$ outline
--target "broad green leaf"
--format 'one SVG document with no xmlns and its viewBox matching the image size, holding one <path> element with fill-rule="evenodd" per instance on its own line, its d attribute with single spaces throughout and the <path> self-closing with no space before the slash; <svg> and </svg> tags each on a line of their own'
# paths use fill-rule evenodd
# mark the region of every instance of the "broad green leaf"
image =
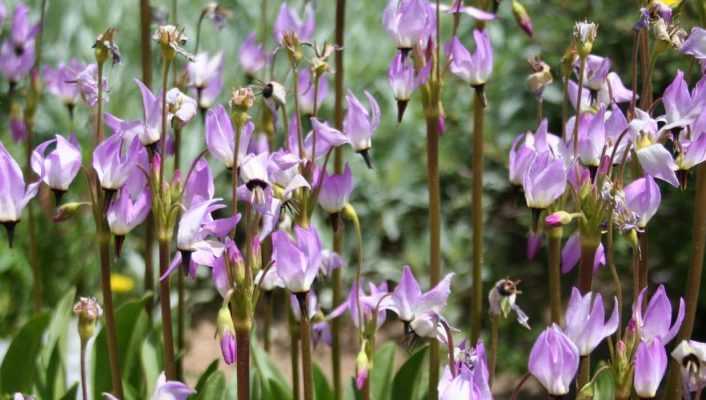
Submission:
<svg viewBox="0 0 706 400">
<path fill-rule="evenodd" d="M 387 342 L 377 350 L 374 357 L 373 368 L 371 375 L 371 391 L 374 399 L 381 400 L 385 400 L 390 398 L 392 385 L 391 387 L 394 367 L 396 344 L 392 342 Z"/>
<path fill-rule="evenodd" d="M 593 400 L 613 400 L 615 397 L 616 384 L 615 379 L 612 368 L 607 368 L 600 373 L 595 379 L 595 387 L 594 391 Z"/>
<path fill-rule="evenodd" d="M 200 391 L 196 392 L 195 399 L 198 400 L 224 400 L 226 396 L 226 382 L 224 374 L 220 371 L 217 371 L 210 375 L 203 385 Z"/>
<path fill-rule="evenodd" d="M 64 354 L 62 343 L 67 334 L 77 334 L 76 326 L 71 329 L 69 325 L 71 320 L 72 308 L 75 296 L 75 289 L 70 289 L 62 298 L 54 308 L 55 312 L 53 312 L 44 337 L 40 358 L 41 366 L 38 380 L 41 384 L 40 394 L 43 394 L 42 398 L 49 399 L 57 399 L 65 390 L 65 372 L 62 354 Z"/>
<path fill-rule="evenodd" d="M 278 390 L 286 392 L 285 397 L 276 397 L 284 400 L 292 398 L 291 390 L 288 387 L 287 381 L 278 369 L 277 369 L 269 358 L 267 354 L 255 341 L 251 341 L 251 358 L 253 366 L 262 378 L 263 382 L 269 383 L 268 391 L 272 391 L 273 381 L 277 383 Z"/>
<path fill-rule="evenodd" d="M 130 301 L 120 306 L 115 313 L 118 347 L 118 357 L 123 377 L 123 381 L 131 383 L 133 387 L 138 387 L 144 378 L 140 367 L 137 363 L 141 353 L 141 344 L 146 335 L 148 325 L 147 317 L 144 311 L 145 302 L 150 300 L 148 296 L 141 299 Z M 103 326 L 95 340 L 93 360 L 93 398 L 100 399 L 103 392 L 109 392 L 111 388 L 110 366 L 108 358 L 107 341 L 105 326 Z"/>
<path fill-rule="evenodd" d="M 38 378 L 37 386 L 40 387 L 39 392 L 43 394 L 42 399 L 57 399 L 66 391 L 66 382 L 64 365 L 59 346 L 54 346 L 54 350 L 47 366 L 45 370 L 45 377 L 40 377 L 41 383 Z"/>
<path fill-rule="evenodd" d="M 149 394 L 153 391 L 155 382 L 156 382 L 161 371 L 161 357 L 157 349 L 159 342 L 155 337 L 156 332 L 153 332 L 147 339 L 142 342 L 141 349 L 141 355 L 142 369 L 144 376 L 145 393 Z"/>
<path fill-rule="evenodd" d="M 32 387 L 36 380 L 38 355 L 42 347 L 42 336 L 49 323 L 50 318 L 49 314 L 42 312 L 26 323 L 19 331 L 10 345 L 0 368 L 0 384 L 1 392 L 8 393 L 20 392 L 27 393 L 32 392 Z"/>
<path fill-rule="evenodd" d="M 199 378 L 194 388 L 198 392 L 200 392 L 206 383 L 209 378 L 218 370 L 219 363 L 219 359 L 214 359 L 216 360 L 212 361 L 203 373 Z"/>
<path fill-rule="evenodd" d="M 393 398 L 408 399 L 413 399 L 415 394 L 420 392 L 415 390 L 419 386 L 419 382 L 424 381 L 421 378 L 426 365 L 425 361 L 428 347 L 425 346 L 413 354 L 399 369 L 395 375 L 392 384 L 392 392 L 396 396 Z"/>
<path fill-rule="evenodd" d="M 328 382 L 326 377 L 319 367 L 318 365 L 314 365 L 313 371 L 314 387 L 315 400 L 334 400 L 334 394 Z"/>
<path fill-rule="evenodd" d="M 79 383 L 75 383 L 59 400 L 74 400 L 77 398 L 77 394 L 79 390 Z"/>
<path fill-rule="evenodd" d="M 63 296 L 57 305 L 53 309 L 51 320 L 47 329 L 43 348 L 41 352 L 41 358 L 46 367 L 52 354 L 54 345 L 69 332 L 69 323 L 71 319 L 73 304 L 75 300 L 76 289 L 72 288 Z M 76 326 L 72 328 L 71 334 L 77 334 Z"/>
</svg>

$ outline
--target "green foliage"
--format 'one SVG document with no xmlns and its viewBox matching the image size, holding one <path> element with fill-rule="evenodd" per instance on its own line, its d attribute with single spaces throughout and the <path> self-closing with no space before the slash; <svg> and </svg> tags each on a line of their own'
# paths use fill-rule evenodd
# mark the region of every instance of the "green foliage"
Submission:
<svg viewBox="0 0 706 400">
<path fill-rule="evenodd" d="M 425 346 L 414 353 L 407 360 L 399 369 L 395 375 L 392 384 L 392 393 L 400 399 L 419 399 L 424 393 L 421 389 L 420 384 L 426 381 L 422 377 L 425 371 L 427 357 L 428 347 Z"/>
<path fill-rule="evenodd" d="M 38 373 L 38 356 L 42 349 L 42 336 L 50 320 L 50 316 L 46 311 L 35 316 L 26 323 L 19 331 L 12 342 L 4 359 L 0 367 L 0 392 L 5 393 L 10 393 L 19 392 L 28 393 L 32 392 L 34 383 Z"/>
<path fill-rule="evenodd" d="M 328 382 L 326 377 L 318 365 L 314 365 L 313 373 L 314 385 L 314 396 L 316 400 L 335 400 L 334 393 L 331 387 Z"/>
</svg>

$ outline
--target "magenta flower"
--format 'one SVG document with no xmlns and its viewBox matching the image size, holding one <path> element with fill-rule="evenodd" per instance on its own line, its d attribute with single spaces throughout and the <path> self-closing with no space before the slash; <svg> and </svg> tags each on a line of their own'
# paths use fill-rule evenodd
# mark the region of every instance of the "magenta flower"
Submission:
<svg viewBox="0 0 706 400">
<path fill-rule="evenodd" d="M 445 11 L 449 14 L 465 14 L 470 16 L 478 20 L 483 21 L 490 21 L 495 19 L 496 15 L 475 7 L 469 6 L 463 6 L 464 0 L 454 0 L 452 5 L 449 6 L 443 5 L 440 6 L 441 11 Z"/>
<path fill-rule="evenodd" d="M 467 50 L 455 35 L 446 47 L 447 56 L 450 61 L 449 68 L 452 73 L 465 82 L 475 87 L 481 86 L 485 84 L 489 78 L 493 70 L 493 52 L 488 33 L 484 30 L 475 29 L 473 33 L 476 49 L 473 55 Z"/>
<path fill-rule="evenodd" d="M 679 69 L 672 83 L 665 89 L 662 99 L 666 113 L 656 120 L 666 123 L 661 129 L 665 131 L 680 127 L 684 127 L 692 124 L 701 113 L 704 107 L 704 103 L 706 96 L 694 96 L 690 93 L 688 85 L 684 78 L 683 72 Z M 694 89 L 694 95 L 698 94 Z"/>
<path fill-rule="evenodd" d="M 25 3 L 19 3 L 15 8 L 13 15 L 9 37 L 5 40 L 0 48 L 0 72 L 11 82 L 17 82 L 27 75 L 33 66 L 35 58 L 35 38 L 40 29 L 39 24 L 32 24 L 29 17 L 30 9 Z"/>
<path fill-rule="evenodd" d="M 645 311 L 642 310 L 643 300 L 648 288 L 643 289 L 633 307 L 633 319 L 636 323 L 638 332 L 643 341 L 649 342 L 657 339 L 662 343 L 666 345 L 676 336 L 681 325 L 684 319 L 685 309 L 685 303 L 683 298 L 680 298 L 678 313 L 673 325 L 669 326 L 672 320 L 672 306 L 670 301 L 666 294 L 664 286 L 660 285 L 657 290 L 652 296 Z"/>
<path fill-rule="evenodd" d="M 586 63 L 584 73 L 584 81 L 585 88 L 589 89 L 595 92 L 599 91 L 602 87 L 606 80 L 611 68 L 611 60 L 607 58 L 591 54 L 586 59 Z M 578 58 L 574 64 L 574 71 L 578 77 L 580 70 L 580 62 Z"/>
<path fill-rule="evenodd" d="M 253 76 L 259 71 L 266 66 L 269 61 L 269 57 L 263 46 L 257 42 L 257 36 L 255 32 L 251 32 L 242 44 L 239 51 L 239 60 L 242 67 L 246 74 Z"/>
<path fill-rule="evenodd" d="M 132 140 L 127 151 L 123 151 L 123 137 L 114 134 L 106 139 L 95 148 L 93 155 L 93 167 L 97 174 L 102 188 L 109 191 L 113 191 L 119 189 L 127 180 L 138 159 L 140 152 L 145 150 L 136 137 Z"/>
<path fill-rule="evenodd" d="M 207 161 L 202 158 L 200 158 L 194 166 L 190 176 L 184 186 L 182 201 L 184 207 L 189 208 L 202 202 L 213 198 L 215 191 L 214 180 L 213 175 Z"/>
<path fill-rule="evenodd" d="M 298 92 L 298 99 L 301 112 L 305 115 L 314 115 L 320 108 L 328 94 L 328 82 L 325 76 L 323 76 L 319 79 L 318 90 L 316 96 L 316 110 L 314 109 L 315 97 L 315 86 L 311 71 L 310 69 L 306 68 L 299 71 Z"/>
<path fill-rule="evenodd" d="M 662 144 L 658 143 L 649 144 L 645 147 L 641 147 L 638 142 L 638 148 L 636 152 L 639 161 L 646 175 L 650 175 L 654 177 L 662 180 L 676 187 L 680 185 L 675 172 L 678 168 L 671 154 Z"/>
<path fill-rule="evenodd" d="M 376 100 L 369 92 L 365 91 L 370 109 L 369 112 L 351 92 L 346 96 L 347 110 L 343 125 L 343 131 L 350 140 L 354 150 L 362 155 L 369 168 L 372 168 L 369 151 L 372 145 L 372 137 L 375 130 L 380 126 L 380 109 Z"/>
<path fill-rule="evenodd" d="M 222 105 L 218 105 L 207 112 L 205 123 L 205 139 L 207 147 L 212 156 L 224 163 L 227 169 L 233 168 L 234 160 L 235 132 L 230 117 L 225 109 Z M 238 163 L 241 165 L 246 156 L 249 143 L 255 126 L 249 122 L 244 127 L 241 134 L 238 152 Z"/>
<path fill-rule="evenodd" d="M 162 400 L 166 399 L 171 400 L 186 400 L 190 395 L 197 393 L 185 384 L 178 381 L 167 381 L 163 371 L 159 376 L 153 393 L 149 400 Z M 119 400 L 115 397 L 108 393 L 103 393 L 104 400 Z"/>
<path fill-rule="evenodd" d="M 579 350 L 580 355 L 585 356 L 589 355 L 605 338 L 613 334 L 617 329 L 620 322 L 619 317 L 619 310 L 617 298 L 614 298 L 614 302 L 613 311 L 609 320 L 605 322 L 605 314 L 603 300 L 601 294 L 591 292 L 581 295 L 580 291 L 574 287 L 571 296 L 566 313 L 566 322 L 565 331 L 567 336 L 572 340 Z"/>
<path fill-rule="evenodd" d="M 309 3 L 305 8 L 306 20 L 303 22 L 297 12 L 288 6 L 286 2 L 283 2 L 279 10 L 279 12 L 274 24 L 273 30 L 275 41 L 281 45 L 283 44 L 283 39 L 286 34 L 293 34 L 301 41 L 305 42 L 312 39 L 315 29 L 315 14 L 313 9 Z"/>
<path fill-rule="evenodd" d="M 628 210 L 635 214 L 638 219 L 638 228 L 645 228 L 650 219 L 655 215 L 659 207 L 661 200 L 661 195 L 659 187 L 653 178 L 648 175 L 632 182 L 624 188 L 625 198 L 625 204 Z"/>
<path fill-rule="evenodd" d="M 312 132 L 308 134 L 304 141 L 305 156 L 311 158 L 312 160 L 324 156 L 333 148 L 341 146 L 345 144 L 350 144 L 351 140 L 340 131 L 332 127 L 326 122 L 322 122 L 318 119 L 314 117 L 311 117 Z M 314 131 L 316 134 L 316 154 L 312 156 L 314 136 Z"/>
<path fill-rule="evenodd" d="M 79 99 L 80 93 L 78 87 L 71 82 L 86 66 L 76 59 L 72 59 L 66 64 L 61 63 L 55 68 L 47 66 L 44 69 L 44 81 L 47 91 L 61 100 L 66 106 L 73 107 Z"/>
<path fill-rule="evenodd" d="M 158 142 L 161 137 L 161 100 L 160 96 L 155 96 L 149 88 L 142 83 L 139 79 L 135 78 L 134 81 L 140 90 L 142 96 L 143 114 L 142 129 L 138 131 L 138 136 L 141 143 L 145 146 L 149 146 Z"/>
<path fill-rule="evenodd" d="M 561 259 L 562 273 L 565 274 L 571 272 L 578 263 L 581 256 L 581 246 L 580 233 L 577 231 L 569 237 L 562 250 Z M 606 265 L 605 252 L 604 247 L 601 242 L 595 252 L 593 269 L 594 273 L 602 266 Z"/>
<path fill-rule="evenodd" d="M 272 234 L 273 248 L 273 258 L 277 271 L 288 290 L 294 293 L 304 293 L 309 291 L 320 268 L 322 247 L 318 233 L 314 227 L 304 228 L 295 226 L 295 239 L 290 238 L 285 231 L 277 231 Z"/>
<path fill-rule="evenodd" d="M 23 210 L 31 199 L 37 194 L 41 179 L 31 184 L 26 185 L 22 170 L 0 141 L 0 222 L 6 229 L 8 233 L 8 239 L 10 247 L 12 246 L 14 227 L 20 219 Z"/>
<path fill-rule="evenodd" d="M 439 399 L 444 400 L 470 399 L 479 400 L 492 400 L 493 397 L 490 389 L 489 380 L 489 375 L 485 351 L 482 341 L 478 342 L 475 348 L 467 346 L 464 340 L 455 350 L 455 362 L 453 367 L 455 371 L 455 376 L 450 366 L 446 366 L 438 385 Z"/>
<path fill-rule="evenodd" d="M 432 34 L 435 21 L 435 17 L 429 4 L 426 0 L 390 0 L 384 11 L 383 18 L 383 24 L 385 29 L 395 42 L 398 49 L 406 51 L 423 42 Z"/>
<path fill-rule="evenodd" d="M 397 101 L 398 109 L 398 123 L 401 121 L 407 105 L 413 93 L 418 87 L 426 82 L 430 73 L 432 64 L 428 63 L 417 73 L 413 64 L 409 59 L 398 52 L 390 65 L 388 73 L 388 79 L 394 96 Z"/>
<path fill-rule="evenodd" d="M 240 219 L 240 215 L 215 220 L 211 217 L 211 213 L 225 207 L 220 198 L 212 198 L 193 205 L 183 213 L 179 222 L 177 232 L 177 248 L 182 254 L 183 262 L 187 264 L 190 253 L 195 251 L 197 243 L 203 240 L 210 235 L 218 237 L 226 236 L 230 232 Z"/>
<path fill-rule="evenodd" d="M 647 399 L 655 397 L 660 384 L 666 372 L 668 360 L 666 350 L 660 340 L 657 338 L 648 342 L 642 341 L 638 344 L 634 359 L 634 388 L 637 395 L 641 398 Z"/>
<path fill-rule="evenodd" d="M 429 312 L 438 313 L 445 307 L 450 291 L 451 281 L 454 275 L 453 273 L 447 274 L 435 287 L 428 291 L 423 293 L 410 267 L 404 266 L 400 280 L 389 298 L 384 299 L 384 308 L 388 309 L 396 313 L 399 319 L 405 322 L 411 322 Z"/>
<path fill-rule="evenodd" d="M 97 65 L 95 63 L 87 65 L 83 70 L 78 72 L 70 82 L 76 84 L 82 99 L 90 107 L 95 107 L 97 103 L 98 99 Z M 108 83 L 106 78 L 103 78 L 102 84 L 103 88 L 103 101 L 108 101 L 107 91 L 108 93 Z"/>
<path fill-rule="evenodd" d="M 563 194 L 566 188 L 567 178 L 567 174 L 566 169 L 562 160 L 554 158 L 550 152 L 546 151 L 535 156 L 529 166 L 523 178 L 523 186 L 527 206 L 531 208 L 542 209 L 549 207 L 553 202 Z"/>
<path fill-rule="evenodd" d="M 568 336 L 564 334 L 557 325 L 553 324 L 539 335 L 531 350 L 528 367 L 530 372 L 542 385 L 551 396 L 562 396 L 568 393 L 579 366 L 579 353 L 578 349 Z"/>
<path fill-rule="evenodd" d="M 71 183 L 78 173 L 81 167 L 81 153 L 77 139 L 72 135 L 68 140 L 60 135 L 55 135 L 55 138 L 48 140 L 36 147 L 31 156 L 31 165 L 32 169 L 37 175 L 42 177 L 43 182 L 53 190 L 60 193 L 67 191 Z M 48 151 L 51 145 L 53 149 Z"/>
<path fill-rule="evenodd" d="M 693 27 L 689 35 L 682 45 L 680 51 L 685 54 L 690 55 L 700 61 L 706 60 L 706 30 L 700 27 Z"/>
<path fill-rule="evenodd" d="M 328 175 L 325 171 L 321 171 L 324 175 L 322 179 L 321 188 L 318 199 L 318 201 L 322 208 L 329 213 L 336 213 L 341 211 L 348 202 L 351 193 L 353 189 L 353 178 L 350 168 L 347 163 L 341 175 Z"/>
<path fill-rule="evenodd" d="M 195 89 L 197 93 L 198 107 L 205 110 L 209 108 L 220 93 L 223 87 L 223 70 L 224 66 L 223 59 L 223 51 L 216 53 L 213 57 L 209 57 L 207 53 L 200 53 L 196 55 L 193 62 L 187 64 L 187 72 L 189 80 L 189 85 Z"/>
<path fill-rule="evenodd" d="M 328 320 L 340 317 L 344 313 L 348 311 L 351 319 L 355 327 L 361 327 L 360 318 L 361 316 L 364 323 L 372 318 L 373 314 L 377 311 L 377 323 L 376 327 L 379 328 L 383 325 L 386 319 L 386 310 L 381 302 L 389 294 L 387 282 L 383 282 L 376 286 L 372 283 L 368 283 L 369 294 L 365 293 L 364 288 L 357 289 L 357 285 L 354 281 L 348 296 L 346 300 L 332 311 L 327 317 Z M 358 312 L 358 302 L 361 307 L 361 312 Z"/>
<path fill-rule="evenodd" d="M 130 176 L 111 203 L 107 211 L 106 217 L 108 222 L 111 233 L 116 236 L 116 242 L 119 246 L 121 239 L 137 226 L 144 222 L 151 209 L 151 194 L 148 183 L 143 171 L 135 167 Z M 148 163 L 145 156 L 144 164 Z"/>
</svg>

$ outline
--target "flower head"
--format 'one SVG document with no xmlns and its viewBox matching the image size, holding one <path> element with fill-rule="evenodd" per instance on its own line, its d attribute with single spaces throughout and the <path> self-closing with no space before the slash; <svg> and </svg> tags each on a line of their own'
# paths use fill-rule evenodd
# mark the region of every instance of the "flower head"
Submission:
<svg viewBox="0 0 706 400">
<path fill-rule="evenodd" d="M 438 386 L 439 396 L 439 400 L 473 399 L 482 400 L 492 400 L 492 395 L 489 383 L 489 374 L 484 346 L 482 342 L 478 342 L 475 347 L 468 346 L 464 340 L 455 350 L 455 362 L 453 366 L 446 365 Z"/>
<path fill-rule="evenodd" d="M 643 311 L 643 300 L 646 293 L 647 289 L 643 289 L 634 304 L 633 309 L 633 319 L 636 323 L 638 332 L 643 341 L 650 341 L 657 339 L 662 343 L 666 345 L 675 337 L 684 319 L 685 307 L 684 299 L 680 297 L 679 310 L 674 324 L 670 326 L 672 319 L 672 306 L 670 301 L 666 294 L 664 286 L 660 285 L 657 290 L 652 296 L 645 311 Z"/>
<path fill-rule="evenodd" d="M 10 244 L 12 246 L 12 230 L 20 218 L 23 210 L 31 199 L 37 194 L 40 181 L 27 185 L 20 167 L 0 142 L 0 224 L 4 224 L 8 232 Z"/>
<path fill-rule="evenodd" d="M 95 148 L 93 155 L 93 167 L 97 174 L 102 188 L 108 190 L 117 190 L 126 182 L 136 163 L 140 154 L 144 149 L 137 138 L 134 138 L 125 152 L 123 149 L 123 138 L 119 135 L 114 134 L 106 139 Z"/>
<path fill-rule="evenodd" d="M 451 72 L 458 77 L 472 86 L 476 87 L 485 84 L 491 75 L 493 68 L 493 53 L 489 37 L 487 31 L 475 29 L 473 33 L 476 46 L 476 51 L 472 54 L 467 50 L 455 35 L 447 46 L 447 52 L 450 63 L 449 67 Z"/>
<path fill-rule="evenodd" d="M 372 145 L 372 137 L 375 131 L 380 126 L 380 109 L 376 100 L 369 92 L 365 91 L 365 94 L 368 100 L 370 111 L 363 106 L 353 93 L 349 93 L 346 97 L 347 106 L 347 110 L 343 125 L 343 131 L 350 140 L 354 150 L 362 154 L 370 168 L 371 167 L 368 152 Z"/>
<path fill-rule="evenodd" d="M 383 24 L 385 29 L 395 42 L 398 48 L 406 51 L 423 42 L 432 34 L 435 18 L 432 8 L 426 0 L 389 0 L 388 4 L 384 11 L 383 18 Z"/>
<path fill-rule="evenodd" d="M 68 106 L 74 106 L 78 101 L 80 94 L 78 86 L 70 82 L 86 67 L 81 62 L 75 59 L 71 59 L 67 64 L 61 63 L 55 69 L 47 65 L 43 71 L 45 85 L 48 92 L 57 97 Z"/>
<path fill-rule="evenodd" d="M 353 188 L 353 180 L 350 168 L 347 163 L 341 175 L 328 175 L 325 171 L 321 171 L 324 175 L 322 179 L 321 188 L 318 199 L 319 203 L 326 212 L 331 213 L 340 212 L 347 203 Z"/>
<path fill-rule="evenodd" d="M 389 298 L 385 299 L 382 306 L 396 313 L 399 319 L 406 322 L 410 322 L 428 312 L 439 313 L 445 306 L 451 291 L 451 281 L 454 274 L 448 274 L 433 288 L 426 292 L 422 292 L 418 282 L 409 266 L 404 266 L 400 280 Z"/>
<path fill-rule="evenodd" d="M 205 139 L 207 147 L 212 156 L 225 164 L 226 168 L 233 168 L 234 161 L 235 134 L 230 117 L 225 109 L 222 105 L 218 105 L 207 112 L 205 123 Z M 240 166 L 245 159 L 252 134 L 254 130 L 254 125 L 250 122 L 244 126 L 241 133 L 238 152 L 238 166 Z"/>
<path fill-rule="evenodd" d="M 62 192 L 68 190 L 69 186 L 78 173 L 81 166 L 81 154 L 79 146 L 75 136 L 71 136 L 68 140 L 60 135 L 56 135 L 54 139 L 50 139 L 36 147 L 31 156 L 31 163 L 32 169 L 37 175 L 42 177 L 43 182 L 52 189 Z"/>
<path fill-rule="evenodd" d="M 652 217 L 657 213 L 661 200 L 661 195 L 659 187 L 653 178 L 649 175 L 644 177 L 636 179 L 624 188 L 625 198 L 625 204 L 628 210 L 634 213 L 638 218 L 638 228 L 644 228 Z"/>
<path fill-rule="evenodd" d="M 550 152 L 546 151 L 535 156 L 529 164 L 526 172 L 523 178 L 523 185 L 525 196 L 527 206 L 531 208 L 543 209 L 548 207 L 558 198 L 563 194 L 566 188 L 567 178 L 567 172 L 563 161 L 554 157 Z"/>
<path fill-rule="evenodd" d="M 289 34 L 295 37 L 300 41 L 309 41 L 313 36 L 315 28 L 315 14 L 313 9 L 309 3 L 305 9 L 306 18 L 303 22 L 298 13 L 283 2 L 281 6 L 273 28 L 275 41 L 283 46 L 285 36 Z"/>
<path fill-rule="evenodd" d="M 304 228 L 295 226 L 295 238 L 290 238 L 286 232 L 280 231 L 272 233 L 273 247 L 273 258 L 276 269 L 287 289 L 294 293 L 303 293 L 309 291 L 320 268 L 322 247 L 318 233 L 315 228 Z"/>
<path fill-rule="evenodd" d="M 613 311 L 609 320 L 605 322 L 605 314 L 602 296 L 597 293 L 589 292 L 582 296 L 578 289 L 573 287 L 571 297 L 566 313 L 566 323 L 565 332 L 578 348 L 580 355 L 585 356 L 590 354 L 600 343 L 605 338 L 611 335 L 617 330 L 619 322 L 619 311 L 617 298 L 614 299 Z"/>
<path fill-rule="evenodd" d="M 634 389 L 638 396 L 642 398 L 652 398 L 656 396 L 657 390 L 666 372 L 668 360 L 666 350 L 660 339 L 656 338 L 654 340 L 648 341 L 642 341 L 638 344 L 634 359 Z"/>
<path fill-rule="evenodd" d="M 531 350 L 529 360 L 529 371 L 542 385 L 550 395 L 562 396 L 568 393 L 579 366 L 579 353 L 578 349 L 568 336 L 564 334 L 558 326 L 555 324 L 541 332 Z"/>
<path fill-rule="evenodd" d="M 259 71 L 266 66 L 269 61 L 269 56 L 265 50 L 263 45 L 259 44 L 256 39 L 256 32 L 251 32 L 242 44 L 239 51 L 239 60 L 241 65 L 246 73 L 253 76 Z"/>
</svg>

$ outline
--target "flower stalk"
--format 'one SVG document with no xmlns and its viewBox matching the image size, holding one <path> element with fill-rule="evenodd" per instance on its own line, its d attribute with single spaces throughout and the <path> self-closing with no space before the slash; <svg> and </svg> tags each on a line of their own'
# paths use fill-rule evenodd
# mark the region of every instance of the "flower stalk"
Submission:
<svg viewBox="0 0 706 400">
<path fill-rule="evenodd" d="M 300 308 L 300 337 L 302 353 L 302 370 L 303 386 L 304 400 L 314 400 L 313 385 L 312 365 L 311 356 L 311 338 L 310 325 L 307 306 L 307 292 L 296 294 Z"/>
<path fill-rule="evenodd" d="M 484 160 L 484 100 L 483 85 L 475 88 L 475 94 L 473 102 L 473 142 L 472 181 L 472 211 L 471 209 L 473 244 L 472 248 L 473 256 L 472 267 L 473 287 L 472 291 L 471 328 L 471 343 L 475 343 L 479 339 L 482 326 L 483 302 L 482 268 L 483 258 L 483 205 L 482 201 Z"/>
<path fill-rule="evenodd" d="M 561 278 L 561 241 L 563 234 L 563 229 L 561 226 L 550 228 L 548 233 L 549 241 L 549 289 L 551 316 L 552 323 L 562 324 Z"/>
</svg>

